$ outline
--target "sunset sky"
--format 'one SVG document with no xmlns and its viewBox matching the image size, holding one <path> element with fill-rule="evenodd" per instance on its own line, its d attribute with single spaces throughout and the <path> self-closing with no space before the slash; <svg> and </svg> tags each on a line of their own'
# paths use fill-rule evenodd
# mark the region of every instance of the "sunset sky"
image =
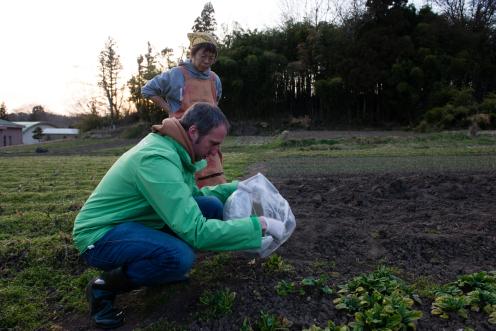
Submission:
<svg viewBox="0 0 496 331">
<path fill-rule="evenodd" d="M 71 113 L 73 104 L 94 94 L 97 77 L 98 56 L 109 36 L 115 39 L 123 66 L 122 77 L 126 82 L 136 70 L 136 57 L 146 52 L 148 40 L 158 50 L 168 47 L 175 49 L 188 45 L 187 35 L 207 0 L 172 1 L 162 0 L 133 1 L 101 0 L 70 1 L 56 0 L 16 0 L 0 2 L 0 47 L 1 51 L 0 70 L 0 103 L 4 101 L 9 112 L 30 104 L 41 104 L 49 111 L 59 113 Z M 212 0 L 219 32 L 223 23 L 231 26 L 234 21 L 239 22 L 243 27 L 251 29 L 277 25 L 280 21 L 280 0 L 252 0 L 248 1 Z"/>
<path fill-rule="evenodd" d="M 136 72 L 136 57 L 146 52 L 148 40 L 157 51 L 167 47 L 175 49 L 189 45 L 186 35 L 190 30 L 196 17 L 200 15 L 206 0 L 172 1 L 164 0 L 130 1 L 107 0 L 17 0 L 0 2 L 0 101 L 5 103 L 9 113 L 29 105 L 41 104 L 48 111 L 65 114 L 77 111 L 73 106 L 79 101 L 84 101 L 96 93 L 98 57 L 109 36 L 116 41 L 123 68 L 121 75 L 123 84 Z M 281 23 L 283 9 L 317 3 L 327 3 L 323 0 L 252 0 L 248 1 L 226 0 L 212 0 L 218 25 L 217 35 L 222 35 L 222 24 L 232 27 L 235 20 L 245 29 L 273 27 Z"/>
</svg>

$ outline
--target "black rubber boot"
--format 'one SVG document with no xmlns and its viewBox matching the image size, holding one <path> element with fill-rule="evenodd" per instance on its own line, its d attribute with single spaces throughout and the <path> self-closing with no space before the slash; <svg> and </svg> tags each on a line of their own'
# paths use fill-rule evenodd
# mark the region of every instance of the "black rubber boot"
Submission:
<svg viewBox="0 0 496 331">
<path fill-rule="evenodd" d="M 90 316 L 96 327 L 108 329 L 120 327 L 124 322 L 124 315 L 122 311 L 113 307 L 113 303 L 117 294 L 127 292 L 135 288 L 136 288 L 128 278 L 122 268 L 118 268 L 107 272 L 106 272 L 90 281 L 86 288 L 86 296 L 90 306 Z"/>
</svg>

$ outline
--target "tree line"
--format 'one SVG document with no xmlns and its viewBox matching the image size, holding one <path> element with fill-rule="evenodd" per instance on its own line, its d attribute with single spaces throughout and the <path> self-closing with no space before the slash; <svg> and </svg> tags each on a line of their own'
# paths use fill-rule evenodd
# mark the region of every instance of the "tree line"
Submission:
<svg viewBox="0 0 496 331">
<path fill-rule="evenodd" d="M 301 18 L 285 14 L 286 20 L 277 27 L 260 30 L 246 30 L 239 26 L 226 33 L 219 42 L 219 58 L 212 68 L 221 78 L 223 85 L 223 96 L 219 106 L 231 120 L 257 119 L 264 121 L 292 117 L 309 117 L 314 126 L 378 126 L 397 125 L 424 130 L 467 127 L 471 122 L 494 127 L 496 123 L 496 0 L 434 0 L 435 11 L 430 5 L 417 8 L 406 0 L 351 0 L 349 8 L 341 8 L 339 19 L 322 19 L 318 14 L 324 12 L 323 1 L 315 1 L 316 5 L 309 14 Z M 129 93 L 128 102 L 135 108 L 134 112 L 123 112 L 119 110 L 122 100 L 115 73 L 120 69 L 119 57 L 115 50 L 115 44 L 110 38 L 99 58 L 100 85 L 108 99 L 107 124 L 123 118 L 157 123 L 167 115 L 139 94 L 141 87 L 155 75 L 178 64 L 171 49 L 167 47 L 157 53 L 148 42 L 147 53 L 137 56 L 137 71 L 126 83 Z M 192 27 L 193 31 L 216 31 L 215 12 L 211 3 L 207 3 Z M 87 119 L 99 118 L 94 101 Z"/>
<path fill-rule="evenodd" d="M 438 129 L 463 127 L 477 119 L 486 118 L 486 125 L 494 124 L 496 113 L 496 26 L 495 14 L 496 2 L 492 0 L 474 0 L 466 3 L 459 0 L 437 0 L 437 13 L 428 5 L 419 9 L 405 0 L 366 0 L 362 7 L 356 6 L 343 15 L 339 22 L 313 20 L 308 17 L 299 20 L 289 19 L 279 27 L 262 30 L 246 30 L 239 28 L 225 35 L 221 42 L 218 60 L 213 67 L 223 81 L 223 96 L 220 106 L 229 118 L 239 120 L 256 118 L 262 120 L 291 116 L 295 117 L 308 116 L 313 122 L 325 125 L 341 124 L 354 125 L 400 125 L 428 129 Z M 159 111 L 139 96 L 138 86 L 161 70 L 156 65 L 157 58 L 149 47 L 145 63 L 130 83 L 138 113 L 144 116 Z"/>
</svg>

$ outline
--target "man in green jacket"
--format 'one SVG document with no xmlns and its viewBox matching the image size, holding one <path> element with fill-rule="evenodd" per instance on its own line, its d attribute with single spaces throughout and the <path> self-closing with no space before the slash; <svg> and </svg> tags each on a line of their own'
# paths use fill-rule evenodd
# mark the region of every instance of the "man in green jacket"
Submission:
<svg viewBox="0 0 496 331">
<path fill-rule="evenodd" d="M 123 324 L 123 312 L 113 307 L 113 302 L 117 294 L 142 286 L 149 286 L 185 280 L 195 260 L 194 249 L 218 251 L 259 249 L 263 232 L 281 239 L 285 228 L 281 221 L 265 217 L 254 216 L 241 219 L 222 221 L 223 202 L 237 189 L 237 181 L 200 189 L 195 184 L 194 173 L 205 166 L 205 156 L 217 151 L 228 132 L 229 123 L 218 107 L 205 103 L 197 103 L 188 110 L 180 121 L 174 118 L 165 119 L 161 125 L 153 126 L 153 131 L 134 147 L 119 158 L 106 174 L 84 205 L 76 218 L 73 231 L 74 242 L 83 257 L 89 265 L 104 270 L 102 274 L 91 281 L 85 290 L 90 303 L 91 317 L 97 327 L 114 328 Z"/>
</svg>

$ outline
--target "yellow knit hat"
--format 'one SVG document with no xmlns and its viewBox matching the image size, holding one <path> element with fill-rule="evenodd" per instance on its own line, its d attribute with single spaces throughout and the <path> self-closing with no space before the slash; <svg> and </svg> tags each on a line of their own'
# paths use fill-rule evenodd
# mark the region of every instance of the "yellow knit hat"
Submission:
<svg viewBox="0 0 496 331">
<path fill-rule="evenodd" d="M 203 43 L 209 43 L 215 45 L 213 46 L 217 46 L 217 43 L 215 37 L 211 34 L 207 32 L 195 32 L 191 33 L 188 33 L 187 35 L 190 42 L 190 46 L 191 48 L 198 44 Z"/>
</svg>

